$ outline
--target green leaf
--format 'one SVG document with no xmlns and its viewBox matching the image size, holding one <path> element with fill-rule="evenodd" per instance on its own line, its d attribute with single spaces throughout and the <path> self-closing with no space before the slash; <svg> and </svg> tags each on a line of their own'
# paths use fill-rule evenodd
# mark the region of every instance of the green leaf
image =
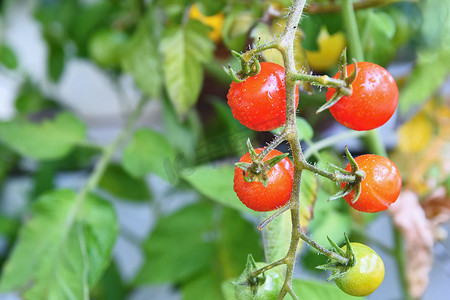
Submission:
<svg viewBox="0 0 450 300">
<path fill-rule="evenodd" d="M 150 200 L 151 196 L 149 192 L 148 187 L 145 180 L 138 178 L 131 177 L 120 165 L 114 164 L 110 164 L 107 168 L 104 174 L 99 183 L 99 187 L 107 191 L 113 195 L 120 198 L 139 201 L 146 200 Z"/>
<path fill-rule="evenodd" d="M 65 60 L 65 56 L 64 49 L 62 45 L 50 45 L 49 47 L 48 60 L 48 75 L 50 79 L 54 82 L 57 82 L 62 74 L 63 70 L 64 70 Z"/>
<path fill-rule="evenodd" d="M 124 150 L 122 160 L 124 169 L 132 175 L 138 177 L 153 173 L 166 180 L 170 180 L 171 170 L 167 169 L 168 165 L 174 163 L 175 156 L 175 152 L 168 142 L 166 138 L 161 134 L 149 129 L 141 129 L 136 131 L 131 140 Z"/>
<path fill-rule="evenodd" d="M 0 142 L 22 155 L 30 157 L 39 160 L 53 159 L 60 158 L 68 154 L 75 145 L 83 141 L 86 135 L 86 127 L 81 121 L 74 116 L 68 113 L 61 113 L 51 120 L 45 120 L 38 124 L 29 122 L 24 120 L 16 120 L 0 123 Z"/>
<path fill-rule="evenodd" d="M 0 235 L 8 237 L 10 237 L 14 236 L 18 229 L 20 225 L 19 221 L 15 219 L 8 217 L 4 215 L 0 214 Z"/>
<path fill-rule="evenodd" d="M 147 95 L 151 97 L 158 97 L 160 93 L 163 82 L 160 60 L 160 54 L 158 50 L 158 40 L 155 35 L 154 30 L 154 24 L 152 11 L 150 12 L 147 17 L 141 21 L 138 28 L 130 41 L 122 59 L 122 67 L 124 71 L 130 73 L 133 77 L 138 87 Z"/>
<path fill-rule="evenodd" d="M 206 203 L 201 203 L 192 205 L 165 217 L 161 218 L 153 231 L 147 240 L 143 244 L 146 260 L 135 280 L 136 284 L 170 282 L 179 282 L 187 279 L 208 266 L 214 255 L 215 248 L 214 246 L 213 217 L 214 215 L 212 206 Z"/>
<path fill-rule="evenodd" d="M 16 56 L 12 49 L 6 45 L 2 44 L 4 45 L 0 45 L 0 63 L 4 65 L 6 67 L 10 69 L 16 69 L 18 65 L 18 61 Z"/>
<path fill-rule="evenodd" d="M 110 256 L 118 233 L 118 226 L 116 217 L 113 207 L 107 202 L 93 195 L 88 195 L 80 207 L 79 198 L 72 190 L 59 190 L 47 194 L 38 199 L 32 210 L 32 216 L 20 231 L 18 241 L 4 268 L 0 284 L 0 291 L 8 291 L 19 290 L 23 292 L 23 298 L 37 300 L 86 299 L 89 290 L 97 281 L 109 263 Z"/>
<path fill-rule="evenodd" d="M 195 278 L 182 286 L 181 291 L 183 300 L 201 300 L 222 299 L 222 296 L 219 283 L 220 283 L 220 279 L 217 273 L 212 269 L 207 273 L 205 273 L 201 276 Z"/>
<path fill-rule="evenodd" d="M 222 278 L 222 280 L 236 277 L 240 275 L 246 262 L 248 254 L 252 254 L 252 255 L 256 261 L 263 261 L 263 254 L 260 234 L 254 224 L 242 217 L 241 213 L 233 209 L 224 208 L 221 215 L 220 234 L 217 244 L 217 257 L 215 261 L 220 263 Z"/>
<path fill-rule="evenodd" d="M 305 15 L 301 20 L 300 26 L 303 32 L 305 37 L 302 41 L 302 47 L 306 50 L 314 51 L 318 51 L 319 47 L 317 41 L 318 36 L 320 32 L 322 24 L 322 19 L 317 15 Z"/>
<path fill-rule="evenodd" d="M 199 0 L 198 3 L 200 10 L 203 14 L 207 16 L 211 16 L 216 14 L 220 12 L 224 7 L 227 1 L 223 0 L 217 0 L 213 1 L 207 0 Z"/>
<path fill-rule="evenodd" d="M 292 286 L 295 293 L 299 299 L 317 300 L 321 300 L 325 299 L 329 300 L 333 300 L 366 299 L 364 298 L 351 296 L 347 294 L 342 291 L 335 285 L 331 283 L 324 283 L 316 281 L 296 279 L 294 279 Z"/>
<path fill-rule="evenodd" d="M 209 61 L 212 57 L 214 45 L 208 37 L 209 28 L 196 20 L 190 20 L 185 26 L 170 26 L 163 34 L 161 45 L 161 51 L 164 55 L 164 59 L 163 63 L 165 84 L 171 101 L 179 118 L 183 119 L 187 113 L 197 101 L 203 81 L 203 72 L 201 64 Z"/>
<path fill-rule="evenodd" d="M 90 299 L 98 299 L 117 300 L 121 300 L 126 299 L 127 293 L 125 285 L 122 280 L 121 275 L 115 263 L 112 262 L 103 275 L 96 286 L 92 290 L 90 294 Z"/>
<path fill-rule="evenodd" d="M 181 173 L 182 178 L 189 183 L 202 194 L 212 200 L 228 207 L 236 209 L 240 211 L 254 214 L 254 212 L 246 207 L 238 198 L 233 189 L 233 180 L 235 167 L 230 165 L 224 165 L 215 167 L 212 165 L 204 165 L 185 171 Z"/>
<path fill-rule="evenodd" d="M 296 119 L 296 123 L 299 136 L 299 139 L 302 140 L 310 141 L 312 138 L 314 134 L 313 130 L 311 126 L 304 118 L 298 117 Z"/>
<path fill-rule="evenodd" d="M 418 52 L 418 60 L 405 86 L 401 91 L 399 101 L 399 109 L 401 115 L 407 115 L 411 109 L 422 104 L 431 97 L 442 84 L 447 76 L 450 74 L 450 48 L 445 48 L 443 49 L 423 49 Z"/>
<path fill-rule="evenodd" d="M 246 44 L 247 37 L 248 33 L 255 23 L 255 18 L 250 12 L 246 11 L 239 11 L 239 8 L 226 15 L 224 22 L 222 31 L 223 35 L 223 41 L 227 48 L 231 50 L 239 51 L 243 50 Z"/>
</svg>

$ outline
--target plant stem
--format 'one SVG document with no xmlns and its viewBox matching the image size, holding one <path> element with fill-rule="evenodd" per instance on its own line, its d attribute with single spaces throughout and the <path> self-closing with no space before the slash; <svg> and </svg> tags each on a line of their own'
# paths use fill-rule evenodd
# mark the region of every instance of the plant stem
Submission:
<svg viewBox="0 0 450 300">
<path fill-rule="evenodd" d="M 342 80 L 332 78 L 326 75 L 313 75 L 301 73 L 297 73 L 295 74 L 291 74 L 292 80 L 303 81 L 307 81 L 313 84 L 324 87 L 328 87 L 341 88 L 341 90 L 346 92 L 346 96 L 351 94 L 351 90 L 346 87 L 346 82 Z"/>
<path fill-rule="evenodd" d="M 358 29 L 355 13 L 353 7 L 353 0 L 342 0 L 342 14 L 349 44 L 350 57 L 354 58 L 358 61 L 363 61 L 364 59 L 363 48 L 362 50 Z"/>
<path fill-rule="evenodd" d="M 415 300 L 411 296 L 408 289 L 408 284 L 406 276 L 405 255 L 403 244 L 403 238 L 399 230 L 394 226 L 392 226 L 394 235 L 394 254 L 396 261 L 398 271 L 403 292 L 403 296 L 405 300 Z"/>
<path fill-rule="evenodd" d="M 265 156 L 266 157 L 273 149 L 274 149 L 280 144 L 284 141 L 286 140 L 286 132 L 284 131 L 279 135 L 267 146 L 264 149 L 258 156 L 258 158 L 261 162 Z"/>
<path fill-rule="evenodd" d="M 125 126 L 125 127 L 113 143 L 105 148 L 104 147 L 103 153 L 96 165 L 87 182 L 82 189 L 77 195 L 75 204 L 75 208 L 72 214 L 68 219 L 68 224 L 72 224 L 74 219 L 76 215 L 80 210 L 88 194 L 96 188 L 115 152 L 125 138 L 130 135 L 131 132 L 136 121 L 140 115 L 145 105 L 149 99 L 142 97 L 135 109 L 129 117 Z"/>
</svg>

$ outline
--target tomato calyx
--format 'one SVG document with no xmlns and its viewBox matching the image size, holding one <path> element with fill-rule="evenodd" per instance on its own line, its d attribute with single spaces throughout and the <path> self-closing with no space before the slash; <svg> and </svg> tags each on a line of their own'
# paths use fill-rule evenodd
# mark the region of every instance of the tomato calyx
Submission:
<svg viewBox="0 0 450 300">
<path fill-rule="evenodd" d="M 262 273 L 256 276 L 255 277 L 254 272 L 258 270 L 258 268 L 254 259 L 252 255 L 250 254 L 249 254 L 247 259 L 246 266 L 243 272 L 239 277 L 236 282 L 231 282 L 236 286 L 242 286 L 249 287 L 251 290 L 253 295 L 257 295 L 256 294 L 258 290 L 259 286 L 263 285 L 266 280 L 266 277 L 264 273 Z"/>
<path fill-rule="evenodd" d="M 264 187 L 267 187 L 269 179 L 267 173 L 270 170 L 283 159 L 288 156 L 288 152 L 274 157 L 268 160 L 263 162 L 265 155 L 263 151 L 258 155 L 254 149 L 249 139 L 248 138 L 247 145 L 251 159 L 251 163 L 241 162 L 236 163 L 235 166 L 243 170 L 243 177 L 246 182 L 253 182 L 258 181 L 263 183 Z"/>
<path fill-rule="evenodd" d="M 354 71 L 349 75 L 347 73 L 347 66 L 346 49 L 344 49 L 341 54 L 339 61 L 339 79 L 346 83 L 344 86 L 336 88 L 336 90 L 332 97 L 323 105 L 315 113 L 319 113 L 331 107 L 337 103 L 343 96 L 350 96 L 352 93 L 352 84 L 355 80 L 357 76 L 358 70 L 357 66 L 357 62 L 354 58 L 353 61 L 355 67 Z"/>
<path fill-rule="evenodd" d="M 361 194 L 361 182 L 365 179 L 366 175 L 364 171 L 360 169 L 357 163 L 349 151 L 347 145 L 345 148 L 346 156 L 349 161 L 351 168 L 351 172 L 332 164 L 328 164 L 335 169 L 335 176 L 338 182 L 347 182 L 344 188 L 329 198 L 328 202 L 329 201 L 341 198 L 349 194 L 354 191 L 355 195 L 352 201 L 352 204 L 356 202 Z"/>
<path fill-rule="evenodd" d="M 357 259 L 348 236 L 344 233 L 346 249 L 345 251 L 340 247 L 329 237 L 327 238 L 334 251 L 342 257 L 347 259 L 347 263 L 344 263 L 335 259 L 331 259 L 327 264 L 317 266 L 316 269 L 325 270 L 332 270 L 332 275 L 326 280 L 330 281 L 343 276 L 357 263 Z"/>
<path fill-rule="evenodd" d="M 241 62 L 241 70 L 237 72 L 232 68 L 229 63 L 227 67 L 223 66 L 223 70 L 227 73 L 234 82 L 240 83 L 244 81 L 249 77 L 255 76 L 260 73 L 261 68 L 260 64 L 257 58 L 253 56 L 249 61 L 244 60 L 243 56 L 239 53 L 233 50 L 231 52 L 233 56 Z"/>
</svg>

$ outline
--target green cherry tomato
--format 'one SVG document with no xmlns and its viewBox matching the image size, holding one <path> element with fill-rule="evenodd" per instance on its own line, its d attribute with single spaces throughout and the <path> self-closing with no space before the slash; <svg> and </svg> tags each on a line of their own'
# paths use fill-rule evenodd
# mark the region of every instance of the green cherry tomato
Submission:
<svg viewBox="0 0 450 300">
<path fill-rule="evenodd" d="M 238 300 L 276 300 L 281 290 L 284 283 L 284 279 L 282 275 L 278 273 L 276 269 L 271 269 L 265 272 L 265 281 L 257 285 L 235 285 L 235 295 Z M 258 269 L 263 267 L 268 264 L 259 262 L 255 265 L 257 265 Z"/>
<path fill-rule="evenodd" d="M 350 295 L 357 296 L 366 296 L 374 292 L 381 284 L 384 278 L 385 270 L 383 260 L 369 247 L 359 243 L 351 243 L 352 248 L 356 257 L 356 264 L 349 269 L 343 276 L 334 279 L 336 284 L 341 290 Z M 341 249 L 346 250 L 346 245 Z"/>
<path fill-rule="evenodd" d="M 90 57 L 101 66 L 106 67 L 116 67 L 119 63 L 126 44 L 128 40 L 128 36 L 124 33 L 120 31 L 112 30 L 103 30 L 95 33 L 91 38 L 89 42 L 88 48 Z"/>
</svg>

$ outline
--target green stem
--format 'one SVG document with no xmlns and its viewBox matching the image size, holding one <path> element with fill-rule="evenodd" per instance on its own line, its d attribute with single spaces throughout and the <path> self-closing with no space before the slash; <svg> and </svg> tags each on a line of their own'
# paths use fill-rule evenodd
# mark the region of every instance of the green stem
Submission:
<svg viewBox="0 0 450 300">
<path fill-rule="evenodd" d="M 96 188 L 115 152 L 125 138 L 130 135 L 134 125 L 136 121 L 140 115 L 145 105 L 149 100 L 146 98 L 142 98 L 138 104 L 136 108 L 129 117 L 125 127 L 123 130 L 113 143 L 104 149 L 103 153 L 96 165 L 87 182 L 82 189 L 77 195 L 75 202 L 75 208 L 72 212 L 72 216 L 69 216 L 67 224 L 71 225 L 76 216 L 83 204 L 88 194 L 92 192 Z"/>
<path fill-rule="evenodd" d="M 286 132 L 284 131 L 279 135 L 267 146 L 264 149 L 258 156 L 258 160 L 262 161 L 267 155 L 281 143 L 286 140 Z"/>
<path fill-rule="evenodd" d="M 364 61 L 364 56 L 359 34 L 358 29 L 355 13 L 353 7 L 353 0 L 342 0 L 342 12 L 344 23 L 346 29 L 348 42 L 349 46 L 350 57 L 354 58 L 358 61 Z"/>
<path fill-rule="evenodd" d="M 351 95 L 351 92 L 352 93 L 350 89 L 346 87 L 347 83 L 343 80 L 331 78 L 329 76 L 325 75 L 313 75 L 301 73 L 290 74 L 292 80 L 305 81 L 307 81 L 313 84 L 323 87 L 329 87 L 340 88 L 343 93 L 344 91 L 344 95 Z"/>
<path fill-rule="evenodd" d="M 403 292 L 404 298 L 406 300 L 414 300 L 409 292 L 407 279 L 406 274 L 405 253 L 403 245 L 403 238 L 400 231 L 394 226 L 392 226 L 394 235 L 394 256 L 395 256 L 401 284 Z"/>
</svg>

